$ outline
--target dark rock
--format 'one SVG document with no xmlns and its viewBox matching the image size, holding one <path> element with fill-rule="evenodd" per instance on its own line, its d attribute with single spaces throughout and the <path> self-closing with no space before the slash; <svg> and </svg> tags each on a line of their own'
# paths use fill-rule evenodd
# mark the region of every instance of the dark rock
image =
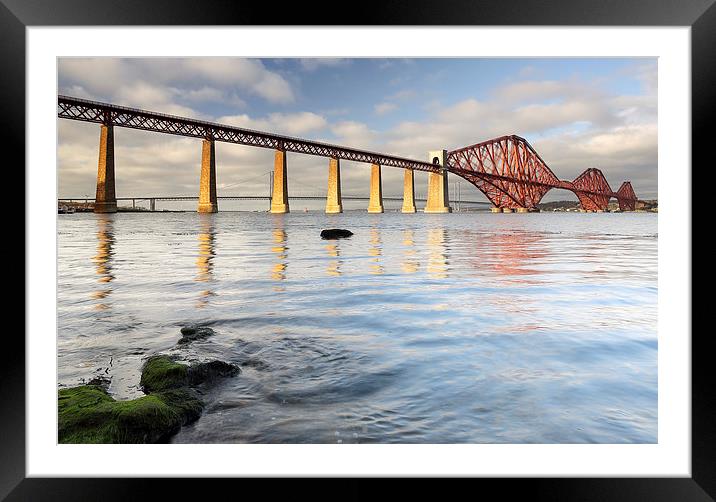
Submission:
<svg viewBox="0 0 716 502">
<path fill-rule="evenodd" d="M 111 383 L 111 378 L 104 375 L 100 375 L 93 378 L 87 382 L 87 385 L 99 387 L 106 391 L 108 390 Z"/>
<path fill-rule="evenodd" d="M 181 345 L 189 343 L 197 340 L 201 340 L 209 337 L 215 334 L 214 330 L 208 327 L 197 327 L 193 326 L 191 327 L 183 327 L 180 331 L 182 335 L 181 339 L 177 343 Z"/>
<path fill-rule="evenodd" d="M 212 382 L 218 378 L 223 377 L 229 377 L 234 376 L 242 371 L 237 365 L 217 360 L 194 364 L 188 367 L 188 381 L 190 386 L 195 386 L 206 383 Z"/>
<path fill-rule="evenodd" d="M 240 372 L 240 368 L 234 364 L 217 360 L 193 364 L 189 366 L 175 361 L 167 356 L 160 355 L 149 358 L 143 366 L 140 385 L 146 393 L 150 393 L 184 387 L 190 387 L 213 381 L 221 377 L 234 376 Z"/>
<path fill-rule="evenodd" d="M 345 229 L 323 229 L 320 235 L 322 239 L 333 239 L 346 238 L 351 236 L 354 234 L 350 231 Z"/>
</svg>

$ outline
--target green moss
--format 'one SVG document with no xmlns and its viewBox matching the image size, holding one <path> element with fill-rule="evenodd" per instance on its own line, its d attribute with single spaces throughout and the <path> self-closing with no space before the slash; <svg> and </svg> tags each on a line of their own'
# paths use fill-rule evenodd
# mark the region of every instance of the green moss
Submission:
<svg viewBox="0 0 716 502">
<path fill-rule="evenodd" d="M 142 369 L 140 385 L 146 393 L 150 393 L 170 389 L 183 387 L 189 385 L 188 372 L 188 366 L 174 361 L 169 356 L 153 356 L 147 360 Z"/>
<path fill-rule="evenodd" d="M 162 441 L 178 431 L 182 426 L 199 418 L 203 407 L 202 403 L 188 389 L 177 389 L 153 394 L 129 401 L 116 401 L 98 386 L 88 385 L 60 390 L 58 398 L 59 420 L 59 443 L 152 443 Z"/>
<path fill-rule="evenodd" d="M 220 377 L 233 376 L 241 370 L 235 365 L 219 361 L 199 363 L 189 366 L 176 362 L 168 356 L 153 356 L 147 360 L 142 369 L 140 384 L 147 395 L 133 400 L 115 401 L 102 386 L 91 384 L 60 390 L 58 394 L 59 443 L 153 443 L 162 441 L 174 434 L 184 425 L 198 419 L 203 409 L 203 404 L 196 396 L 196 391 L 191 387 L 210 382 Z"/>
</svg>

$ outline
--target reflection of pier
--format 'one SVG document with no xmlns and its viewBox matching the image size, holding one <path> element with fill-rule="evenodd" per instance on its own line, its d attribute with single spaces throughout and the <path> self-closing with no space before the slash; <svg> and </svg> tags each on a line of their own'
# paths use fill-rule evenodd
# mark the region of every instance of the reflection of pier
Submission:
<svg viewBox="0 0 716 502">
<path fill-rule="evenodd" d="M 410 229 L 407 229 L 402 232 L 403 238 L 402 244 L 405 248 L 403 252 L 403 260 L 401 263 L 401 270 L 405 273 L 413 273 L 417 272 L 419 265 L 415 257 L 416 252 L 414 248 L 415 244 L 414 239 L 414 230 Z"/>
<path fill-rule="evenodd" d="M 285 274 L 287 266 L 287 258 L 286 233 L 282 227 L 273 229 L 273 238 L 274 244 L 271 250 L 275 254 L 278 261 L 273 265 L 271 276 L 273 280 L 285 280 Z"/>
<path fill-rule="evenodd" d="M 197 269 L 196 282 L 211 283 L 213 280 L 213 259 L 215 255 L 215 230 L 211 217 L 202 217 L 200 226 L 201 230 L 198 237 L 198 254 L 196 262 Z M 214 294 L 209 287 L 200 293 L 198 305 L 202 307 L 206 305 L 210 296 Z"/>
<path fill-rule="evenodd" d="M 443 279 L 448 277 L 448 258 L 446 250 L 446 230 L 442 228 L 438 229 L 430 229 L 428 233 L 427 243 L 429 254 L 427 268 L 428 275 L 433 278 Z"/>
<path fill-rule="evenodd" d="M 334 241 L 334 242 L 326 245 L 325 247 L 329 256 L 336 259 L 329 261 L 328 266 L 326 271 L 328 275 L 333 276 L 341 276 L 342 274 L 340 269 L 342 262 L 340 259 L 340 250 L 339 246 L 338 241 Z"/>
<path fill-rule="evenodd" d="M 369 249 L 369 254 L 371 257 L 370 273 L 376 275 L 381 275 L 385 272 L 381 264 L 382 250 L 382 244 L 380 232 L 377 228 L 372 228 L 370 232 L 370 242 L 371 246 Z"/>
<path fill-rule="evenodd" d="M 97 253 L 92 259 L 95 264 L 96 269 L 96 273 L 99 277 L 97 282 L 107 286 L 98 288 L 92 295 L 93 299 L 105 300 L 112 291 L 108 284 L 115 278 L 112 272 L 113 247 L 115 240 L 113 230 L 113 217 L 106 215 L 99 215 L 97 221 Z M 100 303 L 96 305 L 97 310 L 107 309 L 108 305 L 104 303 Z"/>
</svg>

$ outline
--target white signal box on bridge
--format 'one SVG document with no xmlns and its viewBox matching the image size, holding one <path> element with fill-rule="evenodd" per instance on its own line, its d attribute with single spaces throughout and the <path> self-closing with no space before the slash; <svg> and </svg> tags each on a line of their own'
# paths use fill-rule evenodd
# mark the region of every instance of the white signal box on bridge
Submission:
<svg viewBox="0 0 716 502">
<path fill-rule="evenodd" d="M 434 151 L 429 151 L 428 159 L 430 163 L 439 165 L 444 167 L 446 163 L 447 151 L 445 150 L 436 150 Z"/>
</svg>

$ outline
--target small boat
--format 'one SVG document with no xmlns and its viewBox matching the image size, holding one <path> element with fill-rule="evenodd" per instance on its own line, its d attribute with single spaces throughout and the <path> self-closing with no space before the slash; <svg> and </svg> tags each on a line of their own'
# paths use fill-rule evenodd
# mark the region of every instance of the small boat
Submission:
<svg viewBox="0 0 716 502">
<path fill-rule="evenodd" d="M 70 206 L 63 205 L 58 208 L 58 214 L 74 214 L 75 212 L 75 208 Z"/>
</svg>

